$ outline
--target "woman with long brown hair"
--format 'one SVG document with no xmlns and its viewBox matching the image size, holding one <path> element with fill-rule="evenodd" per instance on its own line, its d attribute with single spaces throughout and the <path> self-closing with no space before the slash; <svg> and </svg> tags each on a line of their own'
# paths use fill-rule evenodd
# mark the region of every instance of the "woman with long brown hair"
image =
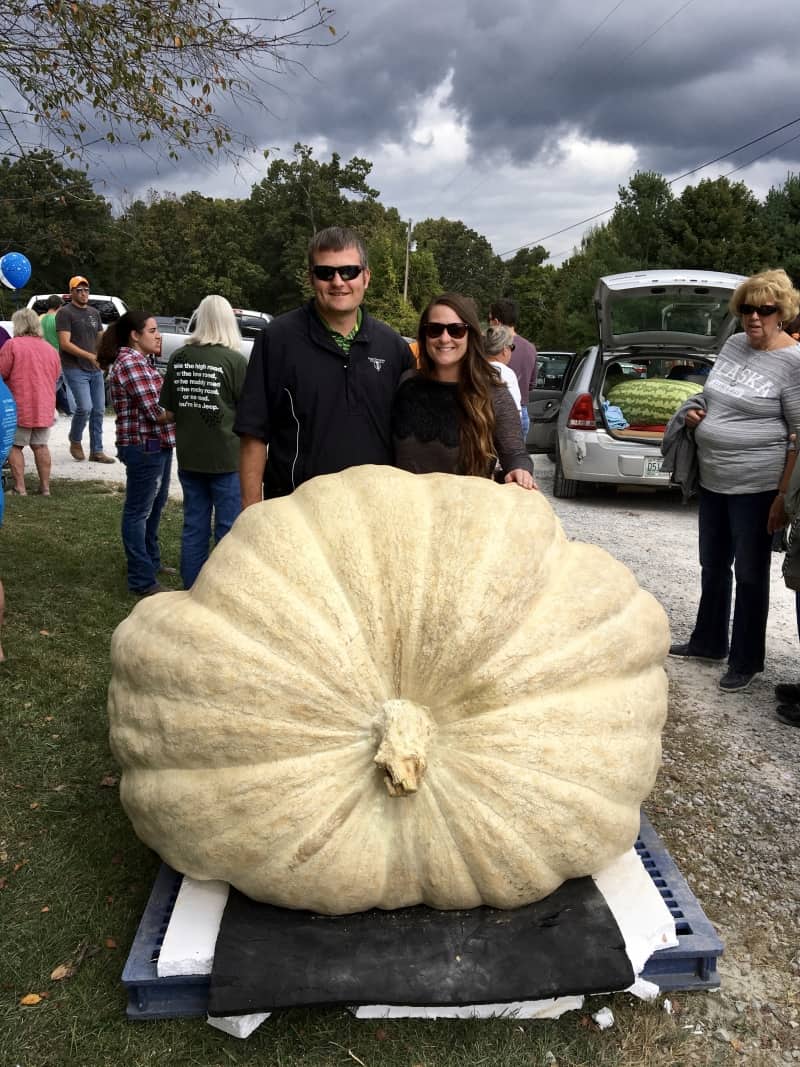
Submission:
<svg viewBox="0 0 800 1067">
<path fill-rule="evenodd" d="M 490 362 L 484 357 L 482 334 L 473 302 L 460 294 L 447 293 L 434 299 L 421 316 L 418 332 L 419 368 L 402 376 L 395 397 L 392 422 L 396 466 L 414 473 L 444 472 L 492 478 L 498 462 L 505 481 L 513 482 L 527 489 L 535 488 L 532 460 L 525 449 L 518 412 L 509 391 Z"/>
<path fill-rule="evenodd" d="M 162 566 L 158 533 L 161 515 L 168 499 L 175 435 L 172 417 L 158 404 L 162 378 L 154 360 L 160 349 L 161 338 L 155 317 L 144 311 L 129 310 L 106 329 L 98 348 L 98 364 L 104 370 L 108 369 L 112 401 L 116 415 L 116 443 L 119 457 L 126 467 L 126 495 L 122 513 L 121 534 L 127 561 L 129 590 L 139 596 L 148 596 L 164 591 L 158 578 L 163 574 L 173 574 L 175 569 Z"/>
</svg>

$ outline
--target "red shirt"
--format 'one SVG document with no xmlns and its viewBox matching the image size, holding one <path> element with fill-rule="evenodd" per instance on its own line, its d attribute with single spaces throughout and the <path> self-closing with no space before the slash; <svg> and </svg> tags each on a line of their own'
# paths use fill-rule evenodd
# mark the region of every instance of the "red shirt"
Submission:
<svg viewBox="0 0 800 1067">
<path fill-rule="evenodd" d="M 52 346 L 41 337 L 27 335 L 12 338 L 0 347 L 0 375 L 7 383 L 16 403 L 18 425 L 23 428 L 48 428 L 54 423 L 56 383 L 61 372 L 60 359 Z"/>
</svg>

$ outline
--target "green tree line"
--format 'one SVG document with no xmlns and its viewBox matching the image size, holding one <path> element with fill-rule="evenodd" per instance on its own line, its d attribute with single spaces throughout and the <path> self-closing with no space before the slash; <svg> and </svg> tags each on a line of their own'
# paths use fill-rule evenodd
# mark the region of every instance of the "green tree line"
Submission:
<svg viewBox="0 0 800 1067">
<path fill-rule="evenodd" d="M 472 297 L 484 319 L 491 301 L 502 294 L 518 300 L 521 332 L 543 348 L 576 349 L 595 340 L 593 289 L 601 275 L 645 268 L 698 268 L 749 274 L 765 267 L 782 266 L 800 283 L 800 176 L 791 174 L 761 202 L 743 183 L 721 178 L 701 181 L 676 197 L 663 175 L 640 171 L 620 190 L 617 204 L 608 221 L 589 232 L 559 267 L 546 263 L 549 251 L 541 246 L 521 249 L 510 261 L 496 256 L 487 239 L 458 220 L 428 218 L 410 227 L 395 208 L 381 204 L 379 191 L 369 184 L 372 163 L 357 156 L 344 163 L 336 152 L 326 161 L 315 160 L 312 148 L 298 143 L 290 159 L 274 159 L 245 199 L 210 198 L 193 191 L 180 196 L 154 191 L 115 214 L 84 171 L 66 165 L 47 152 L 0 161 L 0 252 L 21 251 L 30 259 L 34 273 L 20 300 L 30 293 L 62 292 L 71 274 L 87 273 L 96 291 L 121 295 L 128 304 L 162 314 L 188 314 L 207 293 L 223 293 L 234 305 L 278 314 L 307 300 L 306 245 L 314 230 L 333 224 L 357 227 L 369 245 L 372 280 L 368 295 L 368 308 L 404 334 L 414 334 L 421 308 L 438 292 L 455 289 Z M 7 290 L 0 295 L 0 317 L 8 318 L 14 304 Z"/>
</svg>

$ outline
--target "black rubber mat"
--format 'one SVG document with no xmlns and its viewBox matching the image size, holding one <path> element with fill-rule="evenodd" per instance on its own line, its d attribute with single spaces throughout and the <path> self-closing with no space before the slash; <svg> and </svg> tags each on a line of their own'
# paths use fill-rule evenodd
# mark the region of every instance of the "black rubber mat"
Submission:
<svg viewBox="0 0 800 1067">
<path fill-rule="evenodd" d="M 505 1002 L 625 989 L 635 978 L 616 921 L 591 878 L 570 880 L 543 901 L 510 911 L 479 908 L 462 911 L 438 911 L 422 906 L 392 911 L 375 910 L 348 916 L 327 916 L 258 904 L 231 888 L 218 937 L 211 980 L 208 1013 L 213 1016 L 246 1014 L 284 1007 L 346 1004 L 455 1005 Z"/>
</svg>

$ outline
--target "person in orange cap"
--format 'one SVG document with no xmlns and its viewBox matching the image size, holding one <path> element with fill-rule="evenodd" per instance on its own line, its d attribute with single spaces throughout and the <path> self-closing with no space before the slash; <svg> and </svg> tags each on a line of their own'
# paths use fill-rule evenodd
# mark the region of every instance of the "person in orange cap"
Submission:
<svg viewBox="0 0 800 1067">
<path fill-rule="evenodd" d="M 103 330 L 99 312 L 89 304 L 89 281 L 83 276 L 73 276 L 69 281 L 70 301 L 56 313 L 56 325 L 63 374 L 75 399 L 76 407 L 69 433 L 70 453 L 75 460 L 82 461 L 86 458 L 82 442 L 83 433 L 88 421 L 90 442 L 89 460 L 101 463 L 115 463 L 114 459 L 103 452 L 103 419 L 105 412 L 105 387 L 104 376 L 98 362 L 96 353 Z"/>
</svg>

